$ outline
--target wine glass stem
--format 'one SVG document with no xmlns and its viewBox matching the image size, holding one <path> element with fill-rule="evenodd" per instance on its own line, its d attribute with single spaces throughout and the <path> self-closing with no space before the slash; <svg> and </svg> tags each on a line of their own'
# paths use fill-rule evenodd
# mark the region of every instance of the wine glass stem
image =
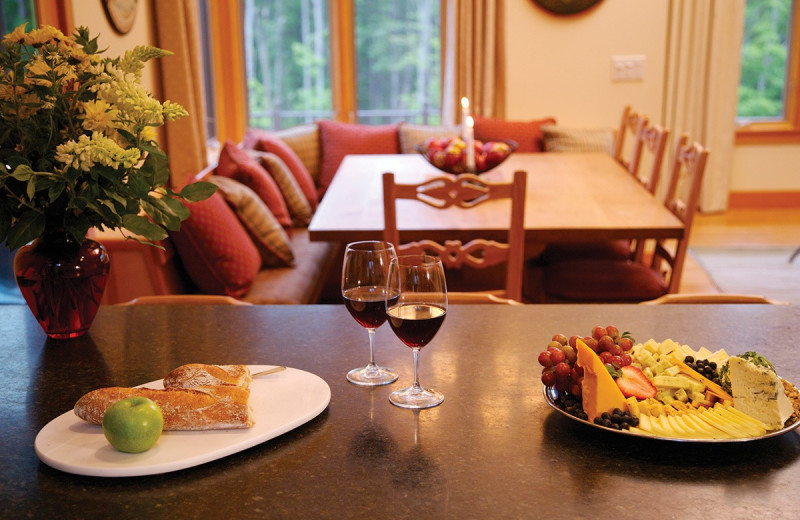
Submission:
<svg viewBox="0 0 800 520">
<path fill-rule="evenodd" d="M 375 337 L 375 328 L 368 328 L 369 340 L 369 367 L 375 367 L 374 351 Z"/>
<path fill-rule="evenodd" d="M 413 357 L 414 375 L 414 379 L 413 388 L 420 389 L 419 378 L 418 376 L 419 372 L 418 366 L 419 362 L 419 348 L 412 348 Z"/>
</svg>

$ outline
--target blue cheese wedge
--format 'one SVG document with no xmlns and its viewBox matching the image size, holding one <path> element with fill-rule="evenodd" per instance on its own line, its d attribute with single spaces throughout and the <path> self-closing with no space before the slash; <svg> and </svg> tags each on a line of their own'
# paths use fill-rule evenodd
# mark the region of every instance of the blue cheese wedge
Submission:
<svg viewBox="0 0 800 520">
<path fill-rule="evenodd" d="M 783 385 L 774 371 L 767 367 L 757 365 L 743 358 L 735 356 L 728 359 L 729 372 L 734 408 L 764 423 L 769 430 L 777 430 L 782 428 L 785 422 L 791 415 L 793 411 L 792 404 L 785 394 Z"/>
</svg>

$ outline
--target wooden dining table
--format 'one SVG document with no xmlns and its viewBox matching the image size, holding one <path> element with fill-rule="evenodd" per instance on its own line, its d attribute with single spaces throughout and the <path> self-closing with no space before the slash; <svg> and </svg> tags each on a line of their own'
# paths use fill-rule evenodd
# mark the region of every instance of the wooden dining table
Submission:
<svg viewBox="0 0 800 520">
<path fill-rule="evenodd" d="M 358 518 L 513 519 L 530 518 L 657 519 L 693 518 L 739 520 L 756 518 L 795 519 L 800 479 L 800 435 L 795 431 L 751 442 L 697 443 L 649 439 L 614 433 L 567 417 L 548 406 L 539 377 L 538 355 L 555 333 L 587 335 L 594 325 L 614 325 L 639 340 L 671 338 L 688 346 L 739 353 L 755 349 L 767 357 L 787 380 L 800 382 L 800 359 L 792 342 L 800 335 L 800 307 L 789 305 L 589 305 L 451 306 L 440 331 L 420 356 L 420 380 L 445 394 L 442 405 L 416 413 L 389 404 L 389 392 L 412 383 L 412 356 L 386 326 L 378 328 L 376 360 L 399 371 L 400 379 L 391 385 L 369 389 L 347 383 L 345 372 L 367 362 L 367 334 L 341 305 L 277 306 L 234 306 L 174 305 L 102 306 L 87 336 L 69 341 L 48 340 L 25 305 L 0 305 L 0 399 L 1 427 L 0 518 L 146 518 L 327 519 Z M 132 477 L 84 477 L 55 469 L 37 459 L 33 440 L 46 425 L 71 409 L 81 394 L 100 387 L 138 385 L 162 378 L 171 369 L 190 362 L 219 364 L 282 365 L 320 377 L 330 388 L 330 401 L 319 415 L 285 433 L 243 451 L 179 471 Z M 108 447 L 98 450 L 97 457 L 108 457 Z"/>
<path fill-rule="evenodd" d="M 513 171 L 522 170 L 528 173 L 525 212 L 526 242 L 531 244 L 564 241 L 576 242 L 628 238 L 681 238 L 684 234 L 683 224 L 619 163 L 606 153 L 515 153 L 499 166 L 482 175 L 484 180 L 510 182 Z M 446 175 L 431 165 L 419 154 L 353 155 L 345 157 L 309 225 L 310 240 L 346 242 L 381 238 L 383 227 L 382 172 L 393 172 L 400 183 L 418 183 L 432 177 Z M 505 239 L 509 216 L 508 201 L 490 201 L 467 210 L 455 207 L 442 210 L 429 207 L 416 201 L 400 200 L 398 204 L 398 227 L 405 242 L 427 238 L 435 240 L 458 239 L 465 241 L 476 237 Z"/>
</svg>

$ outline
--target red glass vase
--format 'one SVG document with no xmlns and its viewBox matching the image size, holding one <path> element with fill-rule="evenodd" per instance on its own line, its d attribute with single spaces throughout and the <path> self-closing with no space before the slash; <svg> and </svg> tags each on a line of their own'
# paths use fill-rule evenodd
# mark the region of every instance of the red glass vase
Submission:
<svg viewBox="0 0 800 520">
<path fill-rule="evenodd" d="M 88 238 L 79 244 L 69 233 L 59 232 L 46 235 L 19 249 L 14 260 L 14 272 L 18 286 L 30 309 L 47 335 L 55 339 L 68 339 L 84 335 L 90 327 L 98 309 L 105 288 L 110 266 L 110 260 L 107 252 L 101 244 Z"/>
</svg>

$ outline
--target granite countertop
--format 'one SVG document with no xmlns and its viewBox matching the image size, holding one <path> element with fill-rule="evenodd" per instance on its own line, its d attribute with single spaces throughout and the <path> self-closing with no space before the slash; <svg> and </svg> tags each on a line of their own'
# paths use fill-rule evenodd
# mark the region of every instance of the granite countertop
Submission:
<svg viewBox="0 0 800 520">
<path fill-rule="evenodd" d="M 800 308 L 788 305 L 600 305 L 452 306 L 438 336 L 421 352 L 420 381 L 445 393 L 443 405 L 416 413 L 390 405 L 387 394 L 412 382 L 411 352 L 384 326 L 377 331 L 377 361 L 399 371 L 399 382 L 372 390 L 347 383 L 343 374 L 368 360 L 367 335 L 341 305 L 222 307 L 188 306 L 102 306 L 89 335 L 74 341 L 48 341 L 25 306 L 0 306 L 0 400 L 3 414 L 0 486 L 0 518 L 201 518 L 349 518 L 381 515 L 392 518 L 751 518 L 767 514 L 769 518 L 795 518 L 800 467 L 800 437 L 797 432 L 753 442 L 710 445 L 640 439 L 604 432 L 553 412 L 543 398 L 536 358 L 554 333 L 589 334 L 593 325 L 615 325 L 641 340 L 671 338 L 696 348 L 726 348 L 731 354 L 755 349 L 767 356 L 787 379 L 800 382 L 800 367 L 792 339 L 800 336 Z M 33 448 L 34 437 L 50 420 L 69 410 L 83 393 L 102 386 L 132 386 L 160 378 L 172 368 L 188 362 L 286 365 L 320 375 L 332 389 L 331 403 L 319 416 L 286 434 L 242 452 L 199 466 L 161 475 L 119 478 L 83 477 L 64 473 L 39 462 Z"/>
</svg>

